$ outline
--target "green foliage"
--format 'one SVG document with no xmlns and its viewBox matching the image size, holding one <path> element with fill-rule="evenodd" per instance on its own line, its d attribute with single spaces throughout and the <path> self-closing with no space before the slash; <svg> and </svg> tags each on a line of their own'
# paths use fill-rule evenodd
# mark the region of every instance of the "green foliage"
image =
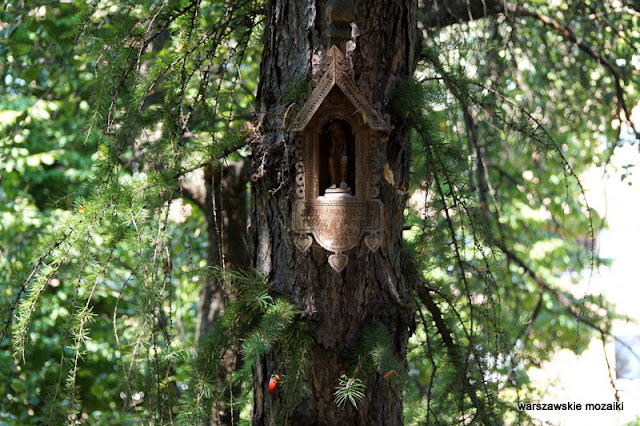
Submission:
<svg viewBox="0 0 640 426">
<path fill-rule="evenodd" d="M 285 416 L 292 413 L 298 405 L 307 399 L 312 393 L 309 385 L 310 373 L 312 367 L 311 354 L 314 347 L 313 339 L 309 333 L 307 322 L 297 322 L 284 337 L 282 342 L 282 346 L 287 349 L 289 355 L 283 370 L 282 381 L 280 385 L 283 390 L 282 395 L 284 411 Z"/>
<path fill-rule="evenodd" d="M 357 410 L 357 402 L 365 396 L 365 385 L 361 377 L 365 379 L 382 376 L 384 380 L 388 381 L 394 386 L 401 390 L 407 387 L 407 375 L 404 363 L 394 354 L 392 347 L 392 341 L 388 331 L 383 325 L 369 327 L 364 331 L 362 341 L 353 357 L 353 371 L 350 376 L 342 375 L 334 393 L 336 405 L 341 406 L 348 400 Z"/>
<path fill-rule="evenodd" d="M 336 403 L 338 406 L 342 406 L 347 400 L 357 409 L 357 401 L 364 397 L 364 390 L 365 386 L 359 378 L 350 378 L 343 374 L 339 379 L 339 383 L 334 394 Z"/>
<path fill-rule="evenodd" d="M 274 303 L 266 309 L 256 330 L 251 333 L 244 342 L 242 346 L 242 351 L 244 359 L 254 359 L 266 353 L 271 350 L 274 343 L 280 338 L 282 334 L 291 324 L 297 312 L 297 308 L 293 305 L 285 300 L 281 299 L 276 299 Z"/>
<path fill-rule="evenodd" d="M 127 4 L 74 2 L 6 4 L 0 23 L 0 179 L 0 347 L 0 424 L 86 424 L 193 423 L 208 421 L 212 406 L 243 411 L 251 401 L 253 363 L 271 350 L 288 350 L 279 388 L 283 420 L 312 393 L 309 385 L 314 343 L 295 305 L 271 292 L 266 278 L 257 272 L 213 268 L 205 262 L 207 225 L 202 215 L 174 215 L 177 198 L 185 199 L 181 178 L 231 154 L 240 159 L 247 135 L 242 125 L 253 116 L 264 8 L 263 1 L 169 1 Z M 525 414 L 514 411 L 514 400 L 542 392 L 531 385 L 527 371 L 565 347 L 581 353 L 593 335 L 607 334 L 614 314 L 607 302 L 574 287 L 605 261 L 594 254 L 594 236 L 605 222 L 589 207 L 578 177 L 592 165 L 606 164 L 615 147 L 634 140 L 623 128 L 627 108 L 638 103 L 637 13 L 615 13 L 597 1 L 534 4 L 535 12 L 551 16 L 577 36 L 576 40 L 527 16 L 508 13 L 427 33 L 416 80 L 399 84 L 392 98 L 399 126 L 412 129 L 412 156 L 406 239 L 416 285 L 417 328 L 408 348 L 407 365 L 396 355 L 385 327 L 366 329 L 350 370 L 335 386 L 335 403 L 357 406 L 371 377 L 381 378 L 405 394 L 407 424 L 498 423 L 509 416 L 525 423 Z M 218 282 L 232 295 L 210 335 L 196 340 L 196 303 L 203 278 Z M 278 102 L 293 104 L 307 91 L 307 80 L 293 83 Z M 226 376 L 222 359 L 239 354 L 235 370 Z"/>
<path fill-rule="evenodd" d="M 309 367 L 309 354 L 311 342 L 305 331 L 307 325 L 295 320 L 298 313 L 297 308 L 289 302 L 281 298 L 273 298 L 268 293 L 269 285 L 266 278 L 256 270 L 240 271 L 218 268 L 213 268 L 212 273 L 231 287 L 236 298 L 226 306 L 223 314 L 215 324 L 215 327 L 192 355 L 193 371 L 194 375 L 188 387 L 190 391 L 186 392 L 181 402 L 180 420 L 187 424 L 208 420 L 210 406 L 220 401 L 240 409 L 249 403 L 253 387 L 252 368 L 255 360 L 269 351 L 277 344 L 287 345 L 295 343 L 283 375 L 283 382 L 279 387 L 291 410 L 310 392 L 307 386 Z M 238 342 L 242 342 L 241 347 L 243 362 L 233 373 L 231 381 L 221 383 L 219 374 L 224 367 L 221 363 L 226 355 L 238 347 Z M 244 390 L 237 400 L 229 400 L 230 390 L 239 387 Z"/>
<path fill-rule="evenodd" d="M 407 415 L 411 422 L 454 423 L 468 420 L 490 425 L 511 417 L 525 422 L 527 414 L 515 411 L 513 402 L 525 394 L 545 391 L 531 386 L 526 370 L 550 359 L 560 347 L 582 353 L 593 336 L 607 335 L 614 317 L 613 307 L 600 297 L 576 289 L 576 284 L 590 280 L 591 271 L 606 262 L 594 253 L 595 231 L 603 226 L 603 219 L 590 207 L 579 178 L 590 166 L 606 163 L 611 152 L 600 147 L 612 147 L 625 142 L 614 115 L 623 108 L 606 95 L 616 93 L 615 77 L 585 50 L 575 49 L 569 54 L 553 28 L 542 31 L 524 18 L 499 16 L 443 29 L 427 43 L 417 80 L 400 85 L 394 95 L 394 108 L 413 131 L 411 185 L 407 216 L 412 230 L 406 233 L 407 253 L 413 258 L 415 278 L 420 283 L 417 291 L 419 323 L 408 352 L 410 382 Z M 609 55 L 614 45 L 627 46 L 614 54 L 630 57 L 628 40 L 613 42 L 621 33 L 608 33 L 607 37 L 590 40 L 595 51 Z M 605 21 L 572 20 L 571 31 L 581 34 L 592 26 L 609 26 Z M 564 16 L 552 5 L 535 6 L 536 12 L 550 16 Z M 637 103 L 637 92 L 633 88 L 623 93 L 629 106 Z M 619 69 L 619 77 L 630 82 L 632 75 Z M 596 73 L 602 80 L 591 80 Z M 628 15 L 621 19 L 638 20 Z"/>
<path fill-rule="evenodd" d="M 173 210 L 182 192 L 175 180 L 244 145 L 245 136 L 238 123 L 251 110 L 259 50 L 254 32 L 260 29 L 260 2 L 155 2 L 137 6 L 74 1 L 56 4 L 20 3 L 4 7 L 0 25 L 1 78 L 4 83 L 0 97 L 0 337 L 0 367 L 8 379 L 0 385 L 0 422 L 19 424 L 90 422 L 94 424 L 139 423 L 143 418 L 158 423 L 170 418 L 193 371 L 187 360 L 195 338 L 196 304 L 206 248 L 204 217 L 176 218 Z"/>
</svg>

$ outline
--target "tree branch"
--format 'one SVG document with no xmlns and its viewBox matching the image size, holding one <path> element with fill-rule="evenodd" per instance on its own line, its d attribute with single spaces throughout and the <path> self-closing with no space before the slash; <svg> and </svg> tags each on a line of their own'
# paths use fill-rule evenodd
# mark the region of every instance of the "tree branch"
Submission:
<svg viewBox="0 0 640 426">
<path fill-rule="evenodd" d="M 531 277 L 541 289 L 548 292 L 553 295 L 556 300 L 574 317 L 580 322 L 597 331 L 602 334 L 609 335 L 610 333 L 587 319 L 583 318 L 580 312 L 576 312 L 573 305 L 570 300 L 556 289 L 552 287 L 543 279 L 517 255 L 503 243 L 497 240 L 496 244 L 501 251 L 506 255 L 508 259 L 512 261 L 525 270 L 525 273 Z"/>
<path fill-rule="evenodd" d="M 442 337 L 442 339 L 451 356 L 455 358 L 457 355 L 457 349 L 453 340 L 451 331 L 447 326 L 443 318 L 442 311 L 433 299 L 426 285 L 420 283 L 416 287 L 416 291 L 419 298 L 431 314 L 433 320 L 439 333 Z"/>
<path fill-rule="evenodd" d="M 610 60 L 599 53 L 586 43 L 582 41 L 569 29 L 548 16 L 526 8 L 518 4 L 508 3 L 502 0 L 454 0 L 450 1 L 438 0 L 426 1 L 420 11 L 421 15 L 420 21 L 427 30 L 435 31 L 453 24 L 467 22 L 491 16 L 502 14 L 510 14 L 523 17 L 530 17 L 538 20 L 568 41 L 572 42 L 582 51 L 608 70 L 614 79 L 616 96 L 619 110 L 624 112 L 626 122 L 634 132 L 636 139 L 640 141 L 640 132 L 630 119 L 631 115 L 625 100 L 620 71 Z M 626 8 L 626 12 L 634 15 L 639 12 Z"/>
<path fill-rule="evenodd" d="M 584 42 L 579 40 L 573 32 L 550 17 L 536 12 L 516 4 L 506 3 L 505 10 L 509 13 L 524 17 L 531 17 L 540 21 L 546 26 L 550 28 L 567 40 L 573 43 L 582 51 L 589 56 L 596 60 L 596 62 L 608 70 L 614 79 L 614 81 L 619 110 L 623 111 L 625 116 L 624 119 L 633 131 L 637 140 L 640 140 L 640 132 L 630 119 L 631 113 L 626 103 L 624 95 L 624 90 L 621 82 L 622 80 L 619 69 L 608 59 L 597 52 L 590 46 Z"/>
<path fill-rule="evenodd" d="M 506 10 L 502 0 L 433 0 L 431 1 L 425 1 L 423 6 L 421 6 L 420 11 L 421 16 L 420 21 L 429 31 L 436 31 L 452 24 L 467 22 L 502 13 Z"/>
<path fill-rule="evenodd" d="M 453 340 L 451 331 L 445 323 L 441 310 L 433 299 L 427 286 L 420 281 L 416 288 L 417 295 L 430 313 L 438 331 L 442 338 L 450 358 L 456 363 L 462 364 L 464 359 Z M 483 419 L 491 419 L 496 420 L 495 414 L 490 406 L 486 406 L 485 401 L 481 400 L 476 393 L 465 368 L 461 373 L 463 380 L 463 387 L 464 391 L 469 397 Z"/>
</svg>

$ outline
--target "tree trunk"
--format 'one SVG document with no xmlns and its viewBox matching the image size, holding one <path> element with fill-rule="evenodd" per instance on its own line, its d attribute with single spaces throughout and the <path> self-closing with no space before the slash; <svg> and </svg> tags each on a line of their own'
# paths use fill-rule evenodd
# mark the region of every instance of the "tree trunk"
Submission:
<svg viewBox="0 0 640 426">
<path fill-rule="evenodd" d="M 401 392 L 379 371 L 364 377 L 365 397 L 359 401 L 357 410 L 347 402 L 342 408 L 335 405 L 334 394 L 340 375 L 353 373 L 353 354 L 362 343 L 363 330 L 375 325 L 384 325 L 391 336 L 393 353 L 401 360 L 405 361 L 407 344 L 414 325 L 413 312 L 410 302 L 412 287 L 407 278 L 402 239 L 404 197 L 382 178 L 379 198 L 385 204 L 381 248 L 371 253 L 363 243 L 348 251 L 349 263 L 341 273 L 335 272 L 326 261 L 330 253 L 315 244 L 304 254 L 294 246 L 292 236 L 292 215 L 295 183 L 293 135 L 283 129 L 283 117 L 288 106 L 282 99 L 292 85 L 309 78 L 319 78 L 319 66 L 328 49 L 326 6 L 325 1 L 270 0 L 268 5 L 258 100 L 260 141 L 253 144 L 253 208 L 251 222 L 255 266 L 268 276 L 273 291 L 286 296 L 300 308 L 302 321 L 307 321 L 314 344 L 311 356 L 313 364 L 309 381 L 311 396 L 296 407 L 283 407 L 284 400 L 279 393 L 267 394 L 267 383 L 272 371 L 287 376 L 285 362 L 290 351 L 282 345 L 255 362 L 253 424 L 402 425 L 403 411 Z M 396 186 L 407 186 L 409 169 L 408 133 L 391 110 L 392 92 L 398 81 L 410 78 L 415 68 L 417 50 L 416 1 L 355 0 L 356 27 L 346 47 L 346 56 L 353 65 L 356 83 L 372 104 L 380 103 L 381 112 L 390 114 L 395 128 L 387 142 L 381 144 L 381 155 L 394 175 Z M 284 408 L 294 411 L 285 416 Z"/>
<path fill-rule="evenodd" d="M 208 242 L 207 261 L 208 265 L 218 265 L 231 268 L 244 268 L 249 266 L 250 257 L 248 247 L 247 225 L 248 221 L 247 201 L 246 196 L 247 176 L 245 162 L 230 162 L 224 167 L 218 167 L 212 171 L 210 167 L 205 171 L 204 184 L 206 191 L 203 199 L 202 206 L 207 222 Z M 202 340 L 211 330 L 213 325 L 222 312 L 228 298 L 234 296 L 225 292 L 216 278 L 206 277 L 200 296 L 196 336 L 198 340 Z"/>
<path fill-rule="evenodd" d="M 182 183 L 186 196 L 197 204 L 203 210 L 207 223 L 207 235 L 208 239 L 207 264 L 211 266 L 218 265 L 230 268 L 246 268 L 249 264 L 250 257 L 248 248 L 247 233 L 248 216 L 246 195 L 247 181 L 246 163 L 239 162 L 229 162 L 223 167 L 207 167 L 204 171 L 204 175 L 196 175 Z M 234 298 L 234 294 L 213 275 L 207 275 L 204 280 L 199 299 L 196 338 L 199 343 L 205 341 L 229 300 Z M 242 362 L 238 345 L 234 345 L 226 350 L 221 361 L 222 368 L 218 378 L 218 385 L 229 383 L 232 372 L 238 369 Z M 232 411 L 222 398 L 212 405 L 208 424 L 214 425 L 231 424 L 239 420 L 239 410 Z M 238 395 L 242 389 L 234 389 L 234 395 Z"/>
</svg>

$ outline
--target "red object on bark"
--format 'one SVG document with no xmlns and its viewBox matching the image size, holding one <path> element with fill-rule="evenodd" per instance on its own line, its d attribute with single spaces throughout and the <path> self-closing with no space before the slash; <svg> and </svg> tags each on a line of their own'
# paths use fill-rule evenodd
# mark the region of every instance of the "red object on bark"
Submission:
<svg viewBox="0 0 640 426">
<path fill-rule="evenodd" d="M 269 381 L 268 390 L 269 394 L 274 394 L 278 383 L 280 380 L 279 376 L 276 374 L 272 374 Z"/>
</svg>

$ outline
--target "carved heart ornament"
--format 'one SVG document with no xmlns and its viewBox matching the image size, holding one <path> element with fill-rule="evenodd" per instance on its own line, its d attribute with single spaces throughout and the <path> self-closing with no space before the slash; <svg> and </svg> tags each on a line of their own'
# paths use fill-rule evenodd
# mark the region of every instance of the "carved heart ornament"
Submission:
<svg viewBox="0 0 640 426">
<path fill-rule="evenodd" d="M 303 253 L 307 251 L 311 246 L 313 242 L 313 239 L 311 235 L 301 235 L 295 238 L 294 239 L 294 243 L 298 249 L 302 251 Z"/>
<path fill-rule="evenodd" d="M 364 238 L 366 246 L 373 252 L 374 252 L 380 247 L 381 243 L 381 239 L 379 235 L 368 235 Z"/>
<path fill-rule="evenodd" d="M 337 254 L 329 255 L 328 262 L 333 269 L 338 273 L 340 273 L 346 266 L 348 262 L 348 256 L 347 256 L 343 254 L 339 253 Z"/>
</svg>

